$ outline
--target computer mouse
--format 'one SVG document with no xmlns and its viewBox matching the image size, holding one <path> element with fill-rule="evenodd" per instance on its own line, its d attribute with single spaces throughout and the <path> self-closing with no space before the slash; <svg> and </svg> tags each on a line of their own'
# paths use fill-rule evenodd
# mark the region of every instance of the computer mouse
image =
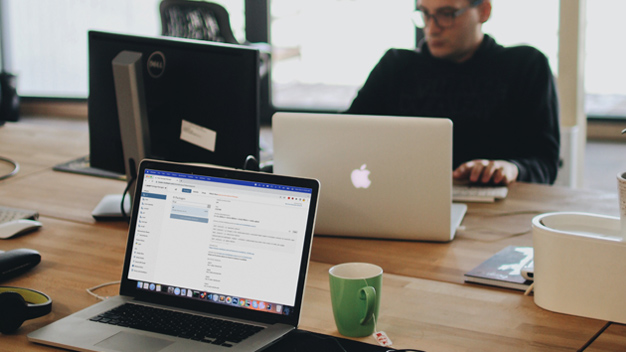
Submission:
<svg viewBox="0 0 626 352">
<path fill-rule="evenodd" d="M 41 259 L 41 256 L 38 251 L 32 249 L 20 248 L 1 253 L 0 254 L 0 282 L 17 276 L 29 270 L 40 263 Z"/>
<path fill-rule="evenodd" d="M 7 239 L 12 237 L 18 235 L 33 231 L 41 227 L 42 223 L 38 221 L 34 220 L 24 219 L 17 219 L 19 220 L 14 220 L 0 224 L 0 239 Z"/>
</svg>

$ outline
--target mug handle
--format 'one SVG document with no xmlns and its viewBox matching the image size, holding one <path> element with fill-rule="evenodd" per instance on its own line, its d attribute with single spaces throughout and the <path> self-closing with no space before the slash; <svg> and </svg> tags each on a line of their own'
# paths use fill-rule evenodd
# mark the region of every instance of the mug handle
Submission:
<svg viewBox="0 0 626 352">
<path fill-rule="evenodd" d="M 376 302 L 376 291 L 374 287 L 370 286 L 367 286 L 360 289 L 359 294 L 359 299 L 364 300 L 366 305 L 366 309 L 365 316 L 360 320 L 360 324 L 363 325 L 367 324 L 371 319 L 374 313 L 375 306 Z"/>
</svg>

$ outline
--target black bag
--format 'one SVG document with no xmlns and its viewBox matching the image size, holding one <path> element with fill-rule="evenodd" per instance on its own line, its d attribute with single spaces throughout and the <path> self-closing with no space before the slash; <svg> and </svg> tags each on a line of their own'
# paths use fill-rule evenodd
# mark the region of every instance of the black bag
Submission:
<svg viewBox="0 0 626 352">
<path fill-rule="evenodd" d="M 19 109 L 20 101 L 17 92 L 17 79 L 15 75 L 2 71 L 4 72 L 0 72 L 0 124 L 5 121 L 18 121 L 19 117 Z"/>
</svg>

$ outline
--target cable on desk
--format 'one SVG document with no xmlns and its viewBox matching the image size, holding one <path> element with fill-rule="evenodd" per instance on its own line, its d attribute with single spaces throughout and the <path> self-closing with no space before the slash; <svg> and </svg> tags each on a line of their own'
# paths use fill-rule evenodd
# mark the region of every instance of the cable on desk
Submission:
<svg viewBox="0 0 626 352">
<path fill-rule="evenodd" d="M 0 161 L 2 161 L 10 164 L 13 166 L 13 170 L 10 172 L 4 175 L 0 175 L 0 180 L 3 180 L 13 176 L 18 173 L 20 168 L 19 164 L 15 161 L 11 159 L 0 156 Z"/>
<path fill-rule="evenodd" d="M 579 349 L 578 348 L 577 352 L 582 352 L 588 347 L 612 324 L 610 321 L 606 323 L 604 327 L 600 330 L 584 345 Z"/>
<path fill-rule="evenodd" d="M 534 289 L 534 283 L 535 285 L 534 281 L 527 289 L 524 293 L 524 296 L 528 296 Z"/>
<path fill-rule="evenodd" d="M 347 351 L 341 344 L 338 340 L 331 336 L 318 336 L 314 334 L 307 331 L 302 331 L 304 332 L 311 336 L 320 340 L 331 340 L 336 343 L 336 344 L 341 350 L 341 352 L 347 352 Z"/>
<path fill-rule="evenodd" d="M 118 281 L 107 282 L 107 283 L 102 284 L 86 289 L 87 293 L 91 295 L 100 300 L 104 300 L 108 298 L 108 297 L 101 296 L 95 293 L 94 291 L 100 288 L 107 286 L 118 284 L 120 283 L 119 279 Z"/>
</svg>

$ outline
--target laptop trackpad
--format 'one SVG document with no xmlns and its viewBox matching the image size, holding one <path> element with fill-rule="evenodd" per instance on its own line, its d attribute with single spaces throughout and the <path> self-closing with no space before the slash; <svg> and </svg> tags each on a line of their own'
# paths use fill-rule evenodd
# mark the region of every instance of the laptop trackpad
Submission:
<svg viewBox="0 0 626 352">
<path fill-rule="evenodd" d="M 172 341 L 136 334 L 125 332 L 120 332 L 96 344 L 98 346 L 118 351 L 127 351 L 136 350 L 141 345 L 140 349 L 147 352 L 158 351 L 172 344 L 174 342 Z"/>
</svg>

